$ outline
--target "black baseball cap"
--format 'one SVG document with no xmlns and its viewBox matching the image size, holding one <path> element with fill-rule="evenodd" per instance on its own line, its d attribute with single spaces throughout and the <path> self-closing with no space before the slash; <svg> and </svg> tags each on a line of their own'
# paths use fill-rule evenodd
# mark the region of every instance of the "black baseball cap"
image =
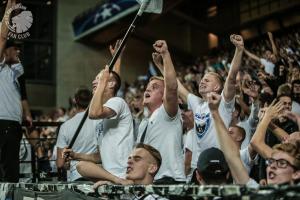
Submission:
<svg viewBox="0 0 300 200">
<path fill-rule="evenodd" d="M 220 175 L 226 175 L 229 170 L 229 168 L 225 159 L 224 155 L 222 151 L 216 148 L 211 148 L 204 150 L 199 156 L 197 164 L 197 169 L 203 176 L 210 177 L 216 177 Z"/>
</svg>

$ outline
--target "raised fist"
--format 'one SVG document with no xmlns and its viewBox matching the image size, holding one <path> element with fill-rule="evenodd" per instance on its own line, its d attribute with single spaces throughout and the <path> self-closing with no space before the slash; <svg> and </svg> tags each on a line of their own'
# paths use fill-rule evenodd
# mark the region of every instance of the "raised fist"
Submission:
<svg viewBox="0 0 300 200">
<path fill-rule="evenodd" d="M 233 34 L 230 36 L 230 40 L 236 47 L 237 48 L 240 50 L 244 50 L 244 42 L 242 36 Z"/>
<path fill-rule="evenodd" d="M 157 40 L 159 41 L 156 41 L 153 45 L 154 48 L 157 53 L 161 54 L 161 56 L 163 56 L 168 53 L 168 47 L 166 41 L 162 40 Z"/>
</svg>

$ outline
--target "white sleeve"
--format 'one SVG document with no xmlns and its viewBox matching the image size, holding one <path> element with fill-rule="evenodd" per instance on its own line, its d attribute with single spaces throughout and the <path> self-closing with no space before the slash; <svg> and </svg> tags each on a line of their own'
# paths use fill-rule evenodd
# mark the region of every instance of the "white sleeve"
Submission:
<svg viewBox="0 0 300 200">
<path fill-rule="evenodd" d="M 244 184 L 248 187 L 254 188 L 258 188 L 259 186 L 259 185 L 256 181 L 251 178 L 250 178 L 246 184 Z"/>
<path fill-rule="evenodd" d="M 249 138 L 251 138 L 253 134 L 256 129 L 257 125 L 259 121 L 258 116 L 259 109 L 259 105 L 257 104 L 252 104 L 251 108 L 251 112 L 248 119 L 247 118 L 247 122 L 250 128 L 251 137 Z"/>
<path fill-rule="evenodd" d="M 191 93 L 189 93 L 187 97 L 187 102 L 189 109 L 190 107 L 193 112 L 194 112 L 199 104 L 202 102 L 202 99 L 199 97 Z"/>
<path fill-rule="evenodd" d="M 111 109 L 117 114 L 109 119 L 115 119 L 121 117 L 121 115 L 125 107 L 125 102 L 122 98 L 118 97 L 112 97 L 114 98 L 110 98 L 103 106 Z"/>
<path fill-rule="evenodd" d="M 264 58 L 260 58 L 260 63 L 265 66 L 268 65 L 268 61 L 265 59 Z"/>
<path fill-rule="evenodd" d="M 226 126 L 227 127 L 228 127 L 230 122 L 231 122 L 232 116 L 232 112 L 234 111 L 235 99 L 234 97 L 231 101 L 227 102 L 225 101 L 224 96 L 222 91 L 221 98 L 221 99 L 219 107 L 219 112 L 221 116 L 221 117 L 224 122 Z"/>
<path fill-rule="evenodd" d="M 242 161 L 248 172 L 249 175 L 251 170 L 251 169 L 255 163 L 255 162 L 258 158 L 258 156 L 257 154 L 253 160 L 252 161 L 249 151 L 249 147 L 245 147 L 247 148 L 240 150 L 240 156 Z"/>
<path fill-rule="evenodd" d="M 4 56 L 3 61 L 0 62 L 0 69 L 4 66 L 5 62 L 5 58 Z"/>
<path fill-rule="evenodd" d="M 66 133 L 64 124 L 62 124 L 62 126 L 60 128 L 57 140 L 56 145 L 58 148 L 63 148 L 67 146 L 68 146 L 69 141 L 68 140 L 66 137 Z"/>
<path fill-rule="evenodd" d="M 11 65 L 11 68 L 14 73 L 15 78 L 17 78 L 21 76 L 23 73 L 24 75 L 24 69 L 22 64 L 20 63 L 15 64 Z"/>
<path fill-rule="evenodd" d="M 193 152 L 193 143 L 194 135 L 192 134 L 195 134 L 193 130 L 191 132 L 190 130 L 187 134 L 186 139 L 184 146 L 184 151 L 186 151 L 186 149 L 187 149 L 192 152 Z"/>
</svg>

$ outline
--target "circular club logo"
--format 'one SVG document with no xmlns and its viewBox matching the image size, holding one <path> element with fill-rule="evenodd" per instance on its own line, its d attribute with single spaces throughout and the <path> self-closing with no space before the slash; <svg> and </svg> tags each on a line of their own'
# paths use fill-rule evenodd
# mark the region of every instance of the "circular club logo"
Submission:
<svg viewBox="0 0 300 200">
<path fill-rule="evenodd" d="M 26 7 L 21 4 L 17 4 L 6 11 L 5 16 L 5 22 L 9 30 L 8 34 L 8 38 L 9 37 L 13 39 L 22 39 L 26 38 L 30 36 L 30 34 L 28 31 L 29 29 L 32 25 L 33 21 L 33 17 L 31 11 L 28 11 Z"/>
</svg>

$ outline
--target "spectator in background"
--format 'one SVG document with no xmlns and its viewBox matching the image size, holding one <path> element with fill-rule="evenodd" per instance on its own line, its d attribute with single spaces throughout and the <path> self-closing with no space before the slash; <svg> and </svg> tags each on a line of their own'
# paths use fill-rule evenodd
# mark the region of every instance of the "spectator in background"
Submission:
<svg viewBox="0 0 300 200">
<path fill-rule="evenodd" d="M 6 182 L 18 182 L 19 178 L 19 157 L 20 141 L 22 137 L 21 123 L 22 121 L 22 108 L 20 90 L 18 79 L 24 72 L 23 67 L 20 62 L 19 57 L 20 52 L 19 48 L 14 45 L 13 41 L 7 41 L 8 33 L 8 28 L 3 20 L 1 26 L 0 49 L 0 180 Z M 17 3 L 13 0 L 8 0 L 5 12 Z"/>
<path fill-rule="evenodd" d="M 292 112 L 294 112 L 298 114 L 300 114 L 300 79 L 296 79 L 298 80 L 294 80 L 292 83 L 291 92 L 292 90 L 292 101 L 293 99 L 292 106 Z"/>
<path fill-rule="evenodd" d="M 230 183 L 230 171 L 222 151 L 218 149 L 213 147 L 205 150 L 200 154 L 197 162 L 196 177 L 199 185 L 222 185 Z"/>
<path fill-rule="evenodd" d="M 72 148 L 72 154 L 71 156 L 72 160 L 66 159 L 65 157 L 61 156 L 64 149 L 68 147 L 73 137 L 80 122 L 84 115 L 92 97 L 92 92 L 85 88 L 79 88 L 75 94 L 75 103 L 77 110 L 77 114 L 73 117 L 61 125 L 58 136 L 56 144 L 57 157 L 56 162 L 58 169 L 63 169 L 67 164 L 67 170 L 69 170 L 67 176 L 67 181 L 73 181 L 84 180 L 81 175 L 77 171 L 76 166 L 79 160 L 81 160 L 80 155 L 85 154 L 90 154 L 85 157 L 88 157 L 95 162 L 99 162 L 100 158 L 98 147 L 95 143 L 96 137 L 96 126 L 99 121 L 92 120 L 88 118 L 86 119 Z M 71 163 L 65 163 L 69 162 Z"/>
<path fill-rule="evenodd" d="M 300 152 L 300 144 L 298 140 L 295 145 L 290 143 L 277 145 L 272 149 L 266 145 L 264 146 L 260 146 L 261 151 L 256 149 L 259 154 L 267 158 L 267 165 L 268 163 L 267 172 L 267 184 L 278 184 L 287 183 L 292 184 L 296 181 L 300 179 L 300 162 L 299 158 Z M 254 180 L 250 178 L 245 168 L 242 163 L 239 152 L 237 147 L 232 140 L 228 135 L 227 130 L 221 117 L 219 113 L 218 108 L 221 98 L 220 96 L 214 93 L 210 93 L 208 100 L 210 109 L 215 122 L 217 132 L 216 132 L 220 147 L 224 154 L 226 160 L 230 169 L 231 173 L 235 183 L 240 184 L 244 184 L 248 186 L 255 187 L 260 186 Z M 267 121 L 264 124 L 265 128 L 272 117 L 279 113 L 283 108 L 282 103 L 280 102 L 275 105 L 271 105 L 266 112 L 264 117 Z"/>
<path fill-rule="evenodd" d="M 278 57 L 277 59 L 278 54 L 276 46 L 274 41 L 273 36 L 271 32 L 268 32 L 268 36 L 270 40 L 272 47 L 272 51 L 274 52 L 268 51 L 270 50 L 265 51 L 265 58 L 261 58 L 257 56 L 252 53 L 251 53 L 247 50 L 245 50 L 245 54 L 251 58 L 252 59 L 262 64 L 264 67 L 265 72 L 271 75 L 274 75 L 274 71 L 275 65 L 277 61 Z"/>
</svg>

